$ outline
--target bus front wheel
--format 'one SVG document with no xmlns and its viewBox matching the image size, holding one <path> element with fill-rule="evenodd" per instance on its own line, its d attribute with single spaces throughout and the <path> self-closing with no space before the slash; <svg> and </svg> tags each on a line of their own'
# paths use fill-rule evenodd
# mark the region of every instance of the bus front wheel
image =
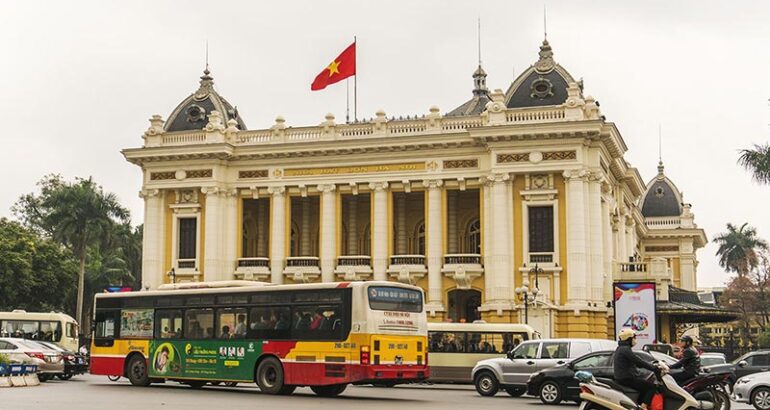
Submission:
<svg viewBox="0 0 770 410">
<path fill-rule="evenodd" d="M 137 354 L 137 355 L 132 356 L 128 364 L 127 373 L 128 378 L 132 385 L 139 386 L 147 386 L 150 384 L 150 380 L 148 376 L 146 359 L 142 356 Z"/>
<path fill-rule="evenodd" d="M 341 394 L 347 388 L 347 384 L 336 384 L 338 385 L 316 386 L 311 386 L 311 389 L 316 395 L 324 397 L 335 397 Z"/>
<path fill-rule="evenodd" d="M 268 394 L 279 395 L 277 394 L 286 395 L 291 394 L 296 387 L 287 385 L 284 384 L 284 374 L 282 366 L 279 360 L 273 357 L 269 357 L 265 359 L 258 365 L 256 375 L 256 382 L 261 391 Z"/>
</svg>

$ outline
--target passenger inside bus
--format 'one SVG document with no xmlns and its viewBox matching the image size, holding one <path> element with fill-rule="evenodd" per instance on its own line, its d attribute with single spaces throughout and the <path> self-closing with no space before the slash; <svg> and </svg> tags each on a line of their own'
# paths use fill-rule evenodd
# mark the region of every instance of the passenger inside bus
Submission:
<svg viewBox="0 0 770 410">
<path fill-rule="evenodd" d="M 225 339 L 229 339 L 231 335 L 230 334 L 230 330 L 229 326 L 226 325 L 222 327 L 222 330 L 220 338 Z"/>
</svg>

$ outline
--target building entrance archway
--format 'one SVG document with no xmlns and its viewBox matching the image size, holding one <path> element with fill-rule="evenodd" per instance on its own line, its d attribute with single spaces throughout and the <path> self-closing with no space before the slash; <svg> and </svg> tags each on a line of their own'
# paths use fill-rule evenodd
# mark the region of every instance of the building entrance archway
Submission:
<svg viewBox="0 0 770 410">
<path fill-rule="evenodd" d="M 470 323 L 481 318 L 478 308 L 481 304 L 481 292 L 473 289 L 456 289 L 448 292 L 448 308 L 447 317 L 453 322 L 465 322 Z"/>
</svg>

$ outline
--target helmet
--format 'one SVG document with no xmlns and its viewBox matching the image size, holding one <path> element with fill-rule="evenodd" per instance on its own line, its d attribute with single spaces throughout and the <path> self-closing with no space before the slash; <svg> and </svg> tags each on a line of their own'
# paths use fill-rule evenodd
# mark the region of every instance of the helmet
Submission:
<svg viewBox="0 0 770 410">
<path fill-rule="evenodd" d="M 693 344 L 694 340 L 691 336 L 687 335 L 685 335 L 681 337 L 680 340 L 681 341 L 687 344 Z"/>
<path fill-rule="evenodd" d="M 635 337 L 636 335 L 633 329 L 629 328 L 622 328 L 618 334 L 618 340 L 622 341 L 626 341 L 631 339 Z"/>
</svg>

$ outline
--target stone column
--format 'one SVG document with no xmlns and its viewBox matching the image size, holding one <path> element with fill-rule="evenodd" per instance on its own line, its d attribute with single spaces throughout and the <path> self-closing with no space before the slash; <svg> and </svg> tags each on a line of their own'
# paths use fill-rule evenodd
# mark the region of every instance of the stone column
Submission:
<svg viewBox="0 0 770 410">
<path fill-rule="evenodd" d="M 310 211 L 310 198 L 306 197 L 300 198 L 301 206 L 300 245 L 300 249 L 299 256 L 311 256 L 310 242 L 311 238 Z"/>
<path fill-rule="evenodd" d="M 635 223 L 631 215 L 628 215 L 626 221 L 626 251 L 627 257 L 633 257 L 635 254 L 635 247 L 636 243 L 635 238 Z"/>
<path fill-rule="evenodd" d="M 223 200 L 223 252 L 222 271 L 220 276 L 221 280 L 230 280 L 235 279 L 234 275 L 237 265 L 238 251 L 237 247 L 238 241 L 238 237 L 242 232 L 242 228 L 238 226 L 238 201 L 240 200 L 237 189 L 228 189 L 225 193 Z"/>
<path fill-rule="evenodd" d="M 336 253 L 336 202 L 335 185 L 331 184 L 318 185 L 318 189 L 321 193 L 321 207 L 322 211 L 321 220 L 321 250 L 320 254 L 321 276 L 323 282 L 334 282 L 334 273 Z"/>
<path fill-rule="evenodd" d="M 347 255 L 359 255 L 358 244 L 358 229 L 357 225 L 358 211 L 358 195 L 352 195 L 348 202 L 348 229 L 346 241 L 347 241 Z"/>
<path fill-rule="evenodd" d="M 269 217 L 266 204 L 264 200 L 259 200 L 257 203 L 257 252 L 256 256 L 263 257 L 268 257 L 268 243 L 267 239 L 269 223 Z"/>
<path fill-rule="evenodd" d="M 603 223 L 603 210 L 601 196 L 601 184 L 604 178 L 598 173 L 593 173 L 590 178 L 588 185 L 589 191 L 589 198 L 590 254 L 590 259 L 591 291 L 589 299 L 594 302 L 601 302 L 603 299 L 604 277 L 604 247 L 603 238 L 604 234 Z"/>
<path fill-rule="evenodd" d="M 626 229 L 626 218 L 625 211 L 621 210 L 619 215 L 619 219 L 617 225 L 617 237 L 618 241 L 617 246 L 618 246 L 617 253 L 619 262 L 625 263 L 629 262 L 629 256 L 627 253 L 626 238 L 627 240 Z"/>
<path fill-rule="evenodd" d="M 602 217 L 603 239 L 602 237 L 603 247 L 603 270 L 604 274 L 603 289 L 603 301 L 605 302 L 613 300 L 613 294 L 612 283 L 613 283 L 612 244 L 613 232 L 610 217 L 610 207 L 608 201 L 603 199 L 601 209 Z"/>
<path fill-rule="evenodd" d="M 142 246 L 142 286 L 146 288 L 155 289 L 164 282 L 165 269 L 163 265 L 165 244 L 165 216 L 164 191 L 156 189 L 143 189 L 139 194 L 140 198 L 144 198 L 144 222 Z"/>
<path fill-rule="evenodd" d="M 587 288 L 588 268 L 588 258 L 586 246 L 588 238 L 585 231 L 584 186 L 588 173 L 584 170 L 564 171 L 563 175 L 567 183 L 567 257 L 568 305 L 575 305 L 584 306 L 588 296 Z"/>
<path fill-rule="evenodd" d="M 407 215 L 406 202 L 406 193 L 400 193 L 397 198 L 396 223 L 396 254 L 403 255 L 408 253 L 408 237 L 406 229 L 406 219 Z"/>
<path fill-rule="evenodd" d="M 490 192 L 491 240 L 490 245 L 494 271 L 487 271 L 487 275 L 494 275 L 494 286 L 491 292 L 490 302 L 503 303 L 511 301 L 513 291 L 513 275 L 512 258 L 513 250 L 512 241 L 513 231 L 509 231 L 512 224 L 512 209 L 508 186 L 511 179 L 510 174 L 496 173 L 488 176 L 488 180 L 491 184 Z"/>
<path fill-rule="evenodd" d="M 449 254 L 464 253 L 459 250 L 457 212 L 458 191 L 454 190 L 448 190 L 447 193 L 447 238 L 447 251 Z"/>
<path fill-rule="evenodd" d="M 374 206 L 373 224 L 372 228 L 373 240 L 373 249 L 372 253 L 373 271 L 374 280 L 387 280 L 388 252 L 387 211 L 387 196 L 388 182 L 373 182 L 368 185 L 372 191 L 372 199 Z"/>
<path fill-rule="evenodd" d="M 428 304 L 435 306 L 442 306 L 442 283 L 441 270 L 443 263 L 443 228 L 442 207 L 442 192 L 443 180 L 424 180 L 423 185 L 427 191 L 428 198 L 426 242 L 428 279 Z M 434 310 L 443 311 L 443 308 Z"/>
<path fill-rule="evenodd" d="M 496 266 L 492 251 L 493 246 L 493 241 L 492 236 L 493 228 L 491 208 L 491 188 L 494 184 L 494 180 L 486 180 L 482 186 L 483 204 L 483 218 L 481 230 L 483 249 L 483 255 L 485 294 L 485 301 L 491 301 L 493 298 L 493 289 L 495 289 L 495 278 Z"/>
<path fill-rule="evenodd" d="M 223 228 L 224 223 L 223 198 L 225 194 L 225 190 L 218 187 L 204 187 L 200 189 L 205 196 L 205 214 L 204 227 L 205 237 L 202 238 L 205 246 L 203 258 L 204 278 L 205 281 L 212 281 L 223 280 L 224 258 L 223 252 L 224 242 Z"/>
<path fill-rule="evenodd" d="M 270 257 L 271 283 L 283 284 L 283 272 L 285 260 L 286 216 L 286 210 L 285 206 L 286 196 L 285 197 L 286 190 L 284 186 L 269 187 L 268 190 L 272 197 L 271 205 L 272 213 L 272 221 L 270 239 Z"/>
</svg>

